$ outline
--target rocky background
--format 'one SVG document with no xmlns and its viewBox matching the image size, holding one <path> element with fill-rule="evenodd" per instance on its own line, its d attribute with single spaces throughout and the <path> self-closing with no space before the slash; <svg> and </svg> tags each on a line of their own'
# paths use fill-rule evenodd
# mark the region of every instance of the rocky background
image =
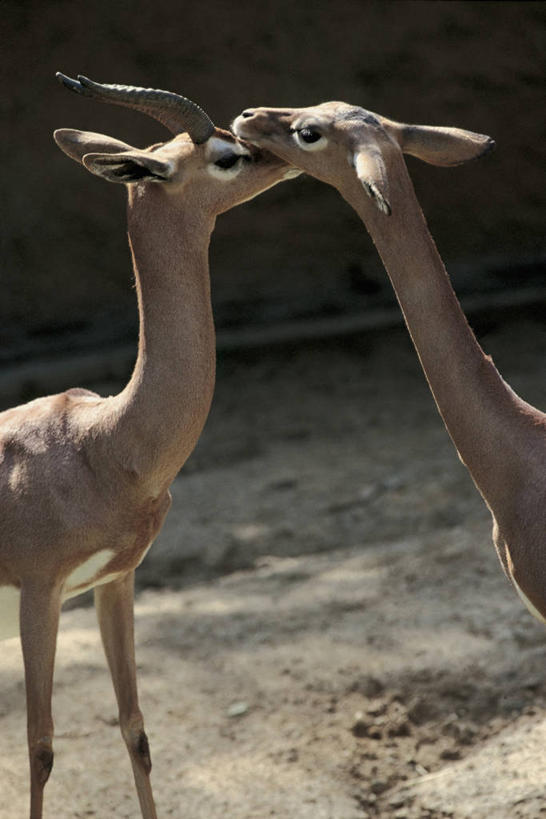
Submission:
<svg viewBox="0 0 546 819">
<path fill-rule="evenodd" d="M 76 98 L 56 84 L 54 72 L 83 73 L 95 79 L 171 89 L 197 100 L 219 124 L 226 124 L 245 107 L 253 104 L 304 105 L 341 98 L 403 121 L 458 125 L 494 136 L 498 150 L 480 162 L 454 169 L 437 169 L 410 159 L 410 169 L 433 233 L 453 275 L 458 292 L 524 288 L 543 283 L 545 201 L 543 179 L 545 143 L 543 110 L 546 44 L 546 5 L 533 2 L 313 2 L 238 3 L 226 2 L 97 2 L 4 0 L 0 3 L 2 34 L 2 84 L 6 126 L 2 196 L 3 262 L 0 307 L 0 358 L 6 361 L 135 339 L 136 311 L 126 239 L 124 192 L 86 174 L 57 150 L 51 135 L 56 127 L 76 127 L 108 133 L 140 147 L 167 136 L 160 125 L 138 114 Z M 306 177 L 281 186 L 221 217 L 211 247 L 211 265 L 216 316 L 219 328 L 261 325 L 297 317 L 343 315 L 393 301 L 390 289 L 370 241 L 358 220 L 335 191 Z"/>
</svg>

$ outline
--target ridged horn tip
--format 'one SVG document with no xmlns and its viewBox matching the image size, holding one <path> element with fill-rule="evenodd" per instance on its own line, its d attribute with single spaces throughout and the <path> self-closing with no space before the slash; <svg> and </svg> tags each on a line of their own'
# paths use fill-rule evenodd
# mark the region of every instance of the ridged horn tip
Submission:
<svg viewBox="0 0 546 819">
<path fill-rule="evenodd" d="M 65 75 L 61 72 L 56 72 L 56 77 L 60 84 L 69 89 L 78 93 L 81 93 L 81 87 L 79 82 Z"/>
<path fill-rule="evenodd" d="M 214 123 L 198 105 L 187 98 L 171 92 L 151 88 L 97 83 L 82 75 L 75 80 L 57 71 L 56 76 L 61 84 L 75 93 L 101 101 L 129 107 L 155 118 L 168 128 L 172 133 L 176 134 L 186 131 L 192 140 L 197 144 L 205 142 L 215 131 Z"/>
</svg>

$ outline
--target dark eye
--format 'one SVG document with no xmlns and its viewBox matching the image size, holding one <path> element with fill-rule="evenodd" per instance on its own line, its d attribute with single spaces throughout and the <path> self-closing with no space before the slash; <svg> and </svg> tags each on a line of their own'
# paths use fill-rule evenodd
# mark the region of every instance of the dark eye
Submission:
<svg viewBox="0 0 546 819">
<path fill-rule="evenodd" d="M 230 154 L 225 154 L 213 163 L 217 166 L 222 169 L 228 169 L 232 167 L 241 159 L 241 155 L 234 153 Z"/>
<path fill-rule="evenodd" d="M 307 143 L 312 143 L 316 142 L 321 138 L 321 134 L 317 131 L 311 128 L 303 128 L 299 130 L 299 134 L 302 140 Z"/>
</svg>

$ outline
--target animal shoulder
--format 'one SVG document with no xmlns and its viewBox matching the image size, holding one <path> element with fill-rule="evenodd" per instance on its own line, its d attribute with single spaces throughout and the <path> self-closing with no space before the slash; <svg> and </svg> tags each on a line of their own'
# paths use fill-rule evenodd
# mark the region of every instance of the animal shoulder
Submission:
<svg viewBox="0 0 546 819">
<path fill-rule="evenodd" d="M 60 393 L 39 397 L 28 402 L 0 412 L 0 439 L 22 438 L 32 431 L 45 430 L 56 425 L 60 425 L 71 412 L 80 408 L 96 406 L 106 400 L 89 390 L 74 388 Z"/>
</svg>

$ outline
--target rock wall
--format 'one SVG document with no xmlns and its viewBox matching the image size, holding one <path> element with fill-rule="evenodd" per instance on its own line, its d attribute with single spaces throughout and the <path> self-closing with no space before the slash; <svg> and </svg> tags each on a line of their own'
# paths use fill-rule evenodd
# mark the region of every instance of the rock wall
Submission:
<svg viewBox="0 0 546 819">
<path fill-rule="evenodd" d="M 1 358 L 25 357 L 59 342 L 71 347 L 132 337 L 137 319 L 126 243 L 124 192 L 89 175 L 59 152 L 50 136 L 56 127 L 76 127 L 105 132 L 139 146 L 165 137 L 162 127 L 137 114 L 75 98 L 55 83 L 54 72 L 83 73 L 100 81 L 167 87 L 197 100 L 220 125 L 252 104 L 305 105 L 339 97 L 404 121 L 458 125 L 494 136 L 498 150 L 481 162 L 454 169 L 438 169 L 410 160 L 412 176 L 433 232 L 459 288 L 525 286 L 534 272 L 528 265 L 544 251 L 544 66 L 546 50 L 546 5 L 532 2 L 361 2 L 355 0 L 259 3 L 207 2 L 56 2 L 3 0 L 3 81 L 7 126 L 2 214 L 4 244 L 0 307 Z M 305 177 L 279 187 L 219 218 L 211 249 L 213 291 L 218 325 L 229 326 L 366 307 L 391 298 L 390 289 L 367 234 L 336 191 Z M 479 262 L 482 279 L 468 277 L 468 263 Z"/>
</svg>

